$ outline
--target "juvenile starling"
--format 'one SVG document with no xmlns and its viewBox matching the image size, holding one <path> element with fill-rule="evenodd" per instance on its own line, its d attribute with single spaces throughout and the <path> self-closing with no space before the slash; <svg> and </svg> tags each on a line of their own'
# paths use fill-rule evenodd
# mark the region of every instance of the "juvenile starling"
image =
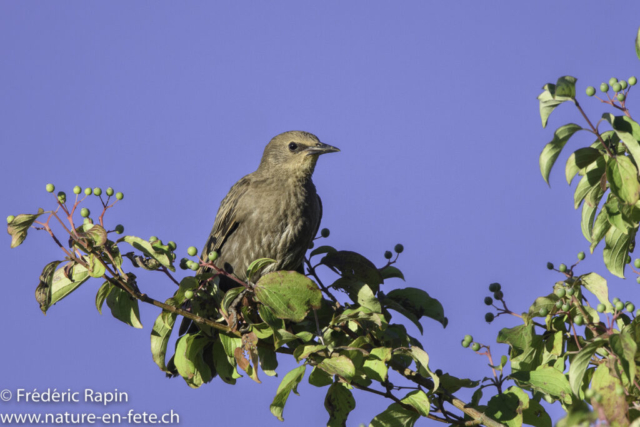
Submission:
<svg viewBox="0 0 640 427">
<path fill-rule="evenodd" d="M 311 178 L 318 158 L 322 154 L 341 151 L 337 148 L 323 143 L 313 134 L 300 131 L 289 131 L 274 137 L 265 148 L 258 170 L 239 180 L 230 190 L 219 207 L 212 230 L 202 253 L 205 259 L 210 252 L 215 251 L 220 255 L 214 264 L 242 280 L 246 280 L 246 271 L 251 262 L 260 258 L 270 258 L 277 261 L 263 270 L 261 274 L 281 270 L 302 270 L 303 257 L 318 231 L 322 215 L 322 205 Z M 235 282 L 221 276 L 220 288 L 226 291 Z"/>
</svg>

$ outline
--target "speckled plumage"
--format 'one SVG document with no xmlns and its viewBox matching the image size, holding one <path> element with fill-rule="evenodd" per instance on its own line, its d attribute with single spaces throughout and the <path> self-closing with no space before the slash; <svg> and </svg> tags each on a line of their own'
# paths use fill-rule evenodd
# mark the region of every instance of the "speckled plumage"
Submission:
<svg viewBox="0 0 640 427">
<path fill-rule="evenodd" d="M 297 270 L 301 268 L 304 255 L 318 230 L 322 215 L 322 205 L 311 178 L 319 155 L 340 150 L 322 143 L 312 134 L 299 131 L 289 131 L 274 137 L 266 147 L 259 167 L 256 171 L 240 179 L 231 189 L 221 203 L 212 230 L 202 253 L 204 257 L 214 249 L 220 254 L 214 265 L 234 274 L 241 279 L 246 281 L 246 269 L 252 261 L 261 258 L 274 258 L 277 262 L 269 266 L 261 273 L 280 270 Z"/>
</svg>

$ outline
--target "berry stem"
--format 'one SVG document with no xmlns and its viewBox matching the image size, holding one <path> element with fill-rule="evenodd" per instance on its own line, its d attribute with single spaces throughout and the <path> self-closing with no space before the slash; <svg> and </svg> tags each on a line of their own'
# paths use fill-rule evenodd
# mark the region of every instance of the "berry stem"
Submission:
<svg viewBox="0 0 640 427">
<path fill-rule="evenodd" d="M 605 150 L 611 158 L 615 157 L 606 144 L 597 130 L 587 116 L 577 100 L 577 98 L 574 102 L 576 106 L 591 128 L 592 132 L 597 136 Z"/>
</svg>

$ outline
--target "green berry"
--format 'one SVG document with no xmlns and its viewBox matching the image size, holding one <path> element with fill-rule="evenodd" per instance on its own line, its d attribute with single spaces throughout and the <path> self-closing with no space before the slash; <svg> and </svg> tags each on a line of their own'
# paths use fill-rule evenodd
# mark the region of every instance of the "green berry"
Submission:
<svg viewBox="0 0 640 427">
<path fill-rule="evenodd" d="M 75 186 L 73 189 L 74 194 L 78 195 L 79 194 L 83 191 L 82 190 L 80 186 Z"/>
<path fill-rule="evenodd" d="M 485 321 L 489 323 L 490 323 L 494 320 L 495 316 L 493 313 L 486 313 L 485 316 Z"/>
<path fill-rule="evenodd" d="M 628 86 L 626 81 L 622 80 L 620 80 L 619 83 L 621 87 L 622 90 L 626 89 L 627 87 Z"/>
<path fill-rule="evenodd" d="M 503 292 L 501 291 L 498 291 L 494 292 L 494 298 L 497 300 L 502 300 L 504 296 Z"/>
<path fill-rule="evenodd" d="M 395 252 L 399 254 L 403 252 L 404 248 L 405 247 L 401 244 L 396 244 L 394 248 Z"/>
<path fill-rule="evenodd" d="M 601 313 L 605 312 L 606 308 L 607 307 L 603 304 L 601 303 L 597 305 L 596 310 L 600 313 Z"/>
<path fill-rule="evenodd" d="M 93 189 L 93 194 L 97 196 L 99 196 L 103 193 L 102 192 L 101 188 L 97 187 Z"/>
<path fill-rule="evenodd" d="M 613 86 L 614 84 L 618 82 L 618 79 L 614 77 L 612 77 L 609 81 L 609 85 Z"/>
<path fill-rule="evenodd" d="M 595 391 L 592 389 L 587 389 L 585 392 L 585 397 L 588 399 L 590 399 L 594 397 L 595 395 Z"/>
<path fill-rule="evenodd" d="M 122 234 L 124 232 L 124 228 L 123 225 L 119 224 L 115 227 L 115 230 L 117 234 Z"/>
<path fill-rule="evenodd" d="M 543 307 L 539 310 L 539 314 L 542 316 L 547 316 L 548 312 L 549 313 L 548 309 Z"/>
<path fill-rule="evenodd" d="M 637 283 L 640 284 L 640 276 L 638 276 L 636 280 Z"/>
<path fill-rule="evenodd" d="M 9 215 L 7 218 L 7 223 L 10 224 L 15 218 L 15 216 L 13 215 Z"/>
<path fill-rule="evenodd" d="M 485 296 L 484 303 L 489 306 L 490 305 L 493 303 L 493 299 L 491 297 L 487 296 L 486 298 Z"/>
<path fill-rule="evenodd" d="M 575 291 L 573 288 L 568 288 L 566 291 L 566 295 L 570 297 L 574 295 Z"/>
<path fill-rule="evenodd" d="M 66 193 L 61 191 L 59 193 L 58 191 L 57 197 L 59 202 L 64 204 L 65 202 L 66 204 Z"/>
<path fill-rule="evenodd" d="M 187 253 L 191 256 L 196 256 L 198 252 L 197 248 L 193 247 L 195 246 L 191 246 L 187 249 Z"/>
<path fill-rule="evenodd" d="M 585 254 L 582 250 L 581 252 L 579 252 L 577 256 L 580 261 L 584 260 L 585 258 Z"/>
<path fill-rule="evenodd" d="M 636 268 L 640 268 L 640 259 L 635 259 L 634 261 L 634 265 Z"/>
<path fill-rule="evenodd" d="M 468 348 L 470 346 L 471 342 L 470 341 L 466 341 L 464 339 L 461 343 L 461 344 L 464 348 Z"/>
<path fill-rule="evenodd" d="M 556 308 L 561 309 L 563 305 L 563 301 L 562 300 L 558 300 L 555 304 Z"/>
<path fill-rule="evenodd" d="M 443 371 L 441 369 L 437 369 L 435 372 L 435 373 L 437 376 L 441 376 L 443 375 Z"/>
<path fill-rule="evenodd" d="M 308 248 L 309 249 L 313 249 L 315 245 L 314 246 L 314 242 L 311 242 Z"/>
<path fill-rule="evenodd" d="M 584 318 L 580 315 L 576 315 L 574 318 L 574 323 L 579 326 L 583 324 L 584 324 Z"/>
<path fill-rule="evenodd" d="M 500 291 L 501 289 L 501 285 L 498 283 L 493 283 L 489 285 L 489 290 L 492 292 Z"/>
<path fill-rule="evenodd" d="M 391 259 L 393 255 L 394 254 L 390 251 L 385 251 L 384 256 L 387 259 Z"/>
<path fill-rule="evenodd" d="M 149 242 L 152 243 L 158 240 L 159 239 L 155 236 L 151 236 L 149 239 Z"/>
<path fill-rule="evenodd" d="M 84 193 L 87 196 L 92 195 L 93 191 L 91 188 L 85 188 Z"/>
<path fill-rule="evenodd" d="M 170 241 L 167 243 L 167 247 L 168 246 L 170 250 L 175 251 L 177 247 L 176 243 L 172 241 Z"/>
<path fill-rule="evenodd" d="M 189 260 L 186 258 L 182 258 L 180 261 L 179 265 L 181 269 L 186 270 L 188 268 L 188 264 Z"/>
<path fill-rule="evenodd" d="M 631 313 L 635 311 L 635 307 L 633 303 L 627 303 L 625 308 L 626 308 L 627 311 Z"/>
<path fill-rule="evenodd" d="M 565 303 L 566 304 L 563 304 L 561 308 L 563 310 L 561 311 L 568 312 L 570 309 L 570 305 Z"/>
<path fill-rule="evenodd" d="M 617 297 L 614 297 L 612 301 L 614 304 L 620 301 L 621 300 Z"/>
<path fill-rule="evenodd" d="M 638 309 L 637 311 L 636 309 L 635 315 L 636 317 L 640 316 L 640 309 Z"/>
<path fill-rule="evenodd" d="M 90 215 L 90 210 L 87 208 L 82 208 L 80 214 L 81 216 L 86 218 L 87 217 Z"/>
<path fill-rule="evenodd" d="M 617 99 L 620 103 L 621 102 L 625 101 L 626 97 L 624 94 L 621 93 L 617 95 Z"/>
<path fill-rule="evenodd" d="M 51 193 L 55 190 L 55 186 L 52 184 L 50 183 L 46 185 L 46 191 L 50 193 Z"/>
<path fill-rule="evenodd" d="M 327 228 L 323 228 L 321 231 L 321 235 L 324 239 L 325 238 L 329 237 L 330 233 L 330 230 Z"/>
<path fill-rule="evenodd" d="M 600 89 L 601 91 L 606 93 L 609 89 L 609 85 L 607 83 L 603 83 L 600 85 Z"/>
<path fill-rule="evenodd" d="M 193 298 L 194 294 L 195 293 L 191 290 L 186 290 L 184 293 L 184 295 L 185 299 L 189 299 Z"/>
<path fill-rule="evenodd" d="M 93 224 L 93 222 L 91 218 L 84 218 L 83 223 L 84 224 Z"/>
<path fill-rule="evenodd" d="M 556 289 L 555 293 L 559 298 L 563 298 L 565 296 L 566 292 L 567 291 L 563 288 L 559 288 L 557 289 Z"/>
<path fill-rule="evenodd" d="M 470 335 L 468 334 L 464 336 L 463 341 L 470 342 L 474 341 L 473 340 L 473 337 Z"/>
<path fill-rule="evenodd" d="M 554 269 L 554 264 L 550 262 L 548 262 L 546 266 L 547 266 L 547 269 L 552 270 Z"/>
<path fill-rule="evenodd" d="M 631 76 L 628 80 L 629 85 L 634 86 L 637 82 L 637 81 L 636 77 Z"/>
<path fill-rule="evenodd" d="M 209 253 L 208 256 L 209 261 L 213 262 L 218 259 L 219 255 L 217 251 L 213 251 Z"/>
<path fill-rule="evenodd" d="M 611 85 L 614 92 L 620 92 L 622 89 L 621 85 L 619 83 L 615 83 Z"/>
<path fill-rule="evenodd" d="M 595 92 L 596 92 L 595 88 L 592 86 L 588 86 L 586 89 L 586 94 L 589 96 L 594 96 Z"/>
<path fill-rule="evenodd" d="M 123 193 L 121 192 L 117 192 L 116 195 L 116 199 L 118 200 L 122 200 L 123 198 Z"/>
<path fill-rule="evenodd" d="M 624 303 L 621 301 L 619 301 L 615 303 L 615 310 L 618 311 L 622 311 L 624 308 Z"/>
<path fill-rule="evenodd" d="M 479 343 L 473 343 L 472 348 L 472 350 L 477 352 L 478 351 L 479 351 L 481 347 Z"/>
<path fill-rule="evenodd" d="M 564 264 L 560 264 L 559 268 L 557 269 L 561 272 L 566 272 L 567 270 L 567 266 Z"/>
<path fill-rule="evenodd" d="M 197 271 L 199 268 L 199 264 L 195 262 L 192 261 L 189 267 L 192 271 Z"/>
<path fill-rule="evenodd" d="M 106 194 L 107 196 L 111 196 L 115 193 L 114 192 L 113 188 L 109 187 L 106 190 Z"/>
</svg>

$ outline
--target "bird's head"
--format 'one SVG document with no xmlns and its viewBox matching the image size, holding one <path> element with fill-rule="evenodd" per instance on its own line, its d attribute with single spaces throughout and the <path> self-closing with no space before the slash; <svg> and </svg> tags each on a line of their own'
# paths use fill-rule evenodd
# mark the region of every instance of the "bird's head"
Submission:
<svg viewBox="0 0 640 427">
<path fill-rule="evenodd" d="M 314 170 L 318 157 L 322 154 L 341 151 L 338 148 L 321 142 L 316 136 L 310 133 L 302 131 L 288 131 L 274 137 L 265 148 L 260 165 L 259 170 L 277 171 L 278 174 L 282 174 L 303 179 L 311 176 Z"/>
</svg>

